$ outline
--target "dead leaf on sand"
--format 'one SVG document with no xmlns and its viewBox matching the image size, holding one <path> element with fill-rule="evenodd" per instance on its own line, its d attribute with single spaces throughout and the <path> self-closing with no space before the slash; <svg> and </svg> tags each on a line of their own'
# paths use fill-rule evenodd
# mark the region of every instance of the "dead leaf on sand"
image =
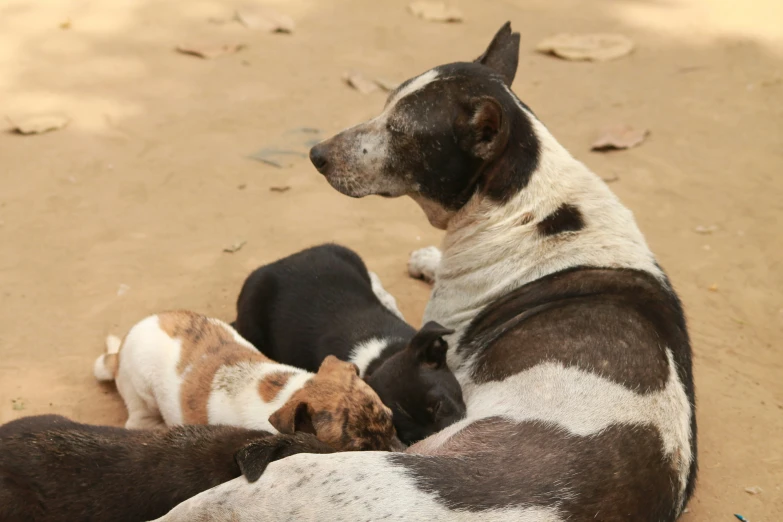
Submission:
<svg viewBox="0 0 783 522">
<path fill-rule="evenodd" d="M 390 92 L 396 89 L 400 84 L 381 78 L 370 78 L 364 75 L 362 72 L 352 71 L 344 74 L 343 78 L 346 84 L 364 94 L 369 94 L 380 89 L 386 92 Z"/>
<path fill-rule="evenodd" d="M 249 5 L 240 8 L 235 11 L 235 19 L 240 23 L 249 29 L 268 32 L 293 34 L 294 28 L 294 22 L 292 18 L 286 15 L 280 13 L 268 7 L 256 5 Z"/>
<path fill-rule="evenodd" d="M 291 187 L 287 185 L 283 185 L 285 186 L 272 186 L 268 189 L 272 192 L 284 193 L 285 192 L 291 189 Z"/>
<path fill-rule="evenodd" d="M 694 228 L 694 230 L 697 234 L 706 235 L 712 234 L 714 232 L 718 230 L 718 226 L 714 225 L 705 226 L 703 225 L 699 225 Z"/>
<path fill-rule="evenodd" d="M 256 160 L 278 168 L 292 167 L 295 162 L 295 158 L 307 158 L 308 154 L 304 152 L 296 150 L 267 147 L 258 151 L 249 157 Z"/>
<path fill-rule="evenodd" d="M 71 121 L 68 117 L 58 114 L 42 114 L 38 115 L 32 115 L 6 118 L 11 125 L 11 131 L 24 135 L 40 134 L 61 129 L 65 127 Z"/>
<path fill-rule="evenodd" d="M 198 44 L 192 45 L 179 45 L 176 47 L 176 51 L 183 54 L 194 56 L 204 59 L 212 59 L 222 55 L 236 53 L 246 46 L 243 44 L 238 44 L 203 45 Z"/>
<path fill-rule="evenodd" d="M 628 149 L 640 145 L 646 138 L 649 134 L 649 129 L 638 129 L 628 125 L 614 125 L 603 129 L 600 133 L 598 138 L 592 143 L 591 150 L 601 152 L 606 151 Z"/>
<path fill-rule="evenodd" d="M 230 253 L 234 253 L 238 251 L 246 244 L 246 240 L 242 240 L 236 242 L 229 246 L 223 249 L 223 252 Z"/>
<path fill-rule="evenodd" d="M 449 5 L 444 2 L 424 1 L 411 2 L 408 6 L 410 13 L 417 17 L 427 21 L 436 22 L 453 23 L 462 22 L 464 18 L 462 13 L 458 8 Z"/>
<path fill-rule="evenodd" d="M 576 34 L 568 33 L 561 33 L 545 39 L 536 46 L 536 51 L 556 56 L 567 60 L 578 61 L 605 61 L 617 59 L 630 54 L 636 45 L 628 38 L 619 34 L 597 33 Z"/>
<path fill-rule="evenodd" d="M 368 78 L 360 72 L 350 72 L 345 74 L 343 78 L 347 85 L 349 85 L 363 94 L 369 94 L 378 90 L 379 86 L 376 82 Z"/>
<path fill-rule="evenodd" d="M 762 488 L 758 486 L 750 486 L 752 487 L 748 487 L 744 488 L 744 491 L 752 495 L 757 495 L 763 492 Z"/>
<path fill-rule="evenodd" d="M 16 398 L 18 399 L 13 399 L 11 400 L 12 404 L 12 409 L 18 411 L 24 410 L 26 407 L 26 400 L 22 398 Z"/>
<path fill-rule="evenodd" d="M 373 81 L 384 91 L 389 92 L 393 91 L 398 88 L 400 84 L 397 82 L 393 82 L 383 78 L 377 78 Z"/>
</svg>

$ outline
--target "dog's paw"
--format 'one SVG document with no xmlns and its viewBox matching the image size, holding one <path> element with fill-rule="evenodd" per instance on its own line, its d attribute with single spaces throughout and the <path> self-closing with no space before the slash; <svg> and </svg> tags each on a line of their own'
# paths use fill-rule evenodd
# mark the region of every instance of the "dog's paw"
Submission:
<svg viewBox="0 0 783 522">
<path fill-rule="evenodd" d="M 433 246 L 429 246 L 412 252 L 409 258 L 408 265 L 408 272 L 411 278 L 421 279 L 429 283 L 434 283 L 437 269 L 441 261 L 442 254 L 438 248 Z"/>
<path fill-rule="evenodd" d="M 271 462 L 300 453 L 331 453 L 336 452 L 333 448 L 322 442 L 313 435 L 305 433 L 295 433 L 291 435 L 277 434 L 250 443 L 239 450 L 235 455 L 235 459 L 242 473 L 249 482 L 255 482 L 261 477 L 266 468 Z"/>
</svg>

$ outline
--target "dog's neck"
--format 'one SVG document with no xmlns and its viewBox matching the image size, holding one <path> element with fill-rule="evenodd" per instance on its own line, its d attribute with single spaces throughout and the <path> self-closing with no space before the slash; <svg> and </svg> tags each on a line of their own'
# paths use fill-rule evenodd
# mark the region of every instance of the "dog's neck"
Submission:
<svg viewBox="0 0 783 522">
<path fill-rule="evenodd" d="M 442 260 L 437 272 L 432 296 L 425 313 L 425 321 L 434 320 L 457 331 L 449 340 L 454 346 L 473 317 L 483 308 L 514 289 L 553 273 L 576 266 L 642 269 L 664 280 L 663 275 L 635 222 L 631 211 L 624 207 L 601 179 L 569 154 L 531 113 L 530 120 L 540 144 L 539 162 L 527 185 L 505 204 L 499 204 L 478 193 L 460 210 L 449 218 L 442 246 Z M 575 210 L 583 225 L 580 230 L 550 231 L 545 233 L 546 225 L 556 220 L 552 217 L 564 204 Z M 450 350 L 449 366 L 456 369 L 462 361 L 452 360 L 455 350 Z"/>
</svg>

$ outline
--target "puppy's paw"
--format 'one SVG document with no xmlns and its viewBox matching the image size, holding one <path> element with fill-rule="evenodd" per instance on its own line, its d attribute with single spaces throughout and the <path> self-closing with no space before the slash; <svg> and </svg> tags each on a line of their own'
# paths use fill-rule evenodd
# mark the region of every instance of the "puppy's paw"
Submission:
<svg viewBox="0 0 783 522">
<path fill-rule="evenodd" d="M 431 284 L 435 282 L 435 276 L 439 265 L 441 261 L 442 254 L 438 248 L 433 246 L 429 246 L 412 252 L 409 258 L 408 265 L 408 272 L 411 278 L 421 279 Z"/>
<path fill-rule="evenodd" d="M 250 483 L 257 481 L 271 462 L 300 453 L 333 453 L 335 450 L 312 435 L 305 433 L 295 433 L 291 435 L 277 434 L 249 443 L 238 451 L 235 455 L 235 459 L 242 473 Z"/>
</svg>

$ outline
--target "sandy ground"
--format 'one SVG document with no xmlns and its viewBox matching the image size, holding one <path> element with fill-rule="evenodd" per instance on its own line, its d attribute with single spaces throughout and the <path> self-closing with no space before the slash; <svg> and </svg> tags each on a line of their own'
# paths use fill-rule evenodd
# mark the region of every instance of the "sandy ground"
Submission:
<svg viewBox="0 0 783 522">
<path fill-rule="evenodd" d="M 783 9 L 779 0 L 596 1 L 589 4 L 577 0 L 459 1 L 466 23 L 442 26 L 411 18 L 403 1 L 271 1 L 297 21 L 295 35 L 255 33 L 235 23 L 211 24 L 209 18 L 231 18 L 229 2 L 193 0 L 33 1 L 5 0 L 0 7 L 0 116 L 62 111 L 73 119 L 67 129 L 39 136 L 0 135 L 0 421 L 52 411 L 93 423 L 122 424 L 126 415 L 114 389 L 97 385 L 90 370 L 108 332 L 120 334 L 146 314 L 180 306 L 229 320 L 242 279 L 252 268 L 312 244 L 333 240 L 354 247 L 381 276 L 409 319 L 418 323 L 429 292 L 425 284 L 405 278 L 408 252 L 440 239 L 411 200 L 347 199 L 331 189 L 304 158 L 294 157 L 291 166 L 278 169 L 247 158 L 263 147 L 305 147 L 296 128 L 318 127 L 325 135 L 376 114 L 384 102 L 381 92 L 364 96 L 342 84 L 341 75 L 350 68 L 399 81 L 441 63 L 475 58 L 507 18 L 522 35 L 522 49 L 515 90 L 578 157 L 599 172 L 632 210 L 686 304 L 695 349 L 701 474 L 687 521 L 729 521 L 739 512 L 753 522 L 783 520 L 783 278 L 781 229 L 783 184 Z M 533 53 L 537 41 L 560 31 L 621 32 L 639 44 L 634 55 L 608 64 L 572 63 Z M 588 151 L 598 127 L 620 121 L 651 128 L 650 139 L 637 149 L 602 156 Z M 190 43 L 246 43 L 243 51 L 209 61 L 174 53 L 175 44 Z M 222 250 L 238 241 L 248 242 L 234 254 Z M 716 225 L 710 235 L 696 234 L 695 227 Z M 745 493 L 749 486 L 762 487 L 761 495 Z M 289 185 L 285 193 L 269 189 Z"/>
</svg>

